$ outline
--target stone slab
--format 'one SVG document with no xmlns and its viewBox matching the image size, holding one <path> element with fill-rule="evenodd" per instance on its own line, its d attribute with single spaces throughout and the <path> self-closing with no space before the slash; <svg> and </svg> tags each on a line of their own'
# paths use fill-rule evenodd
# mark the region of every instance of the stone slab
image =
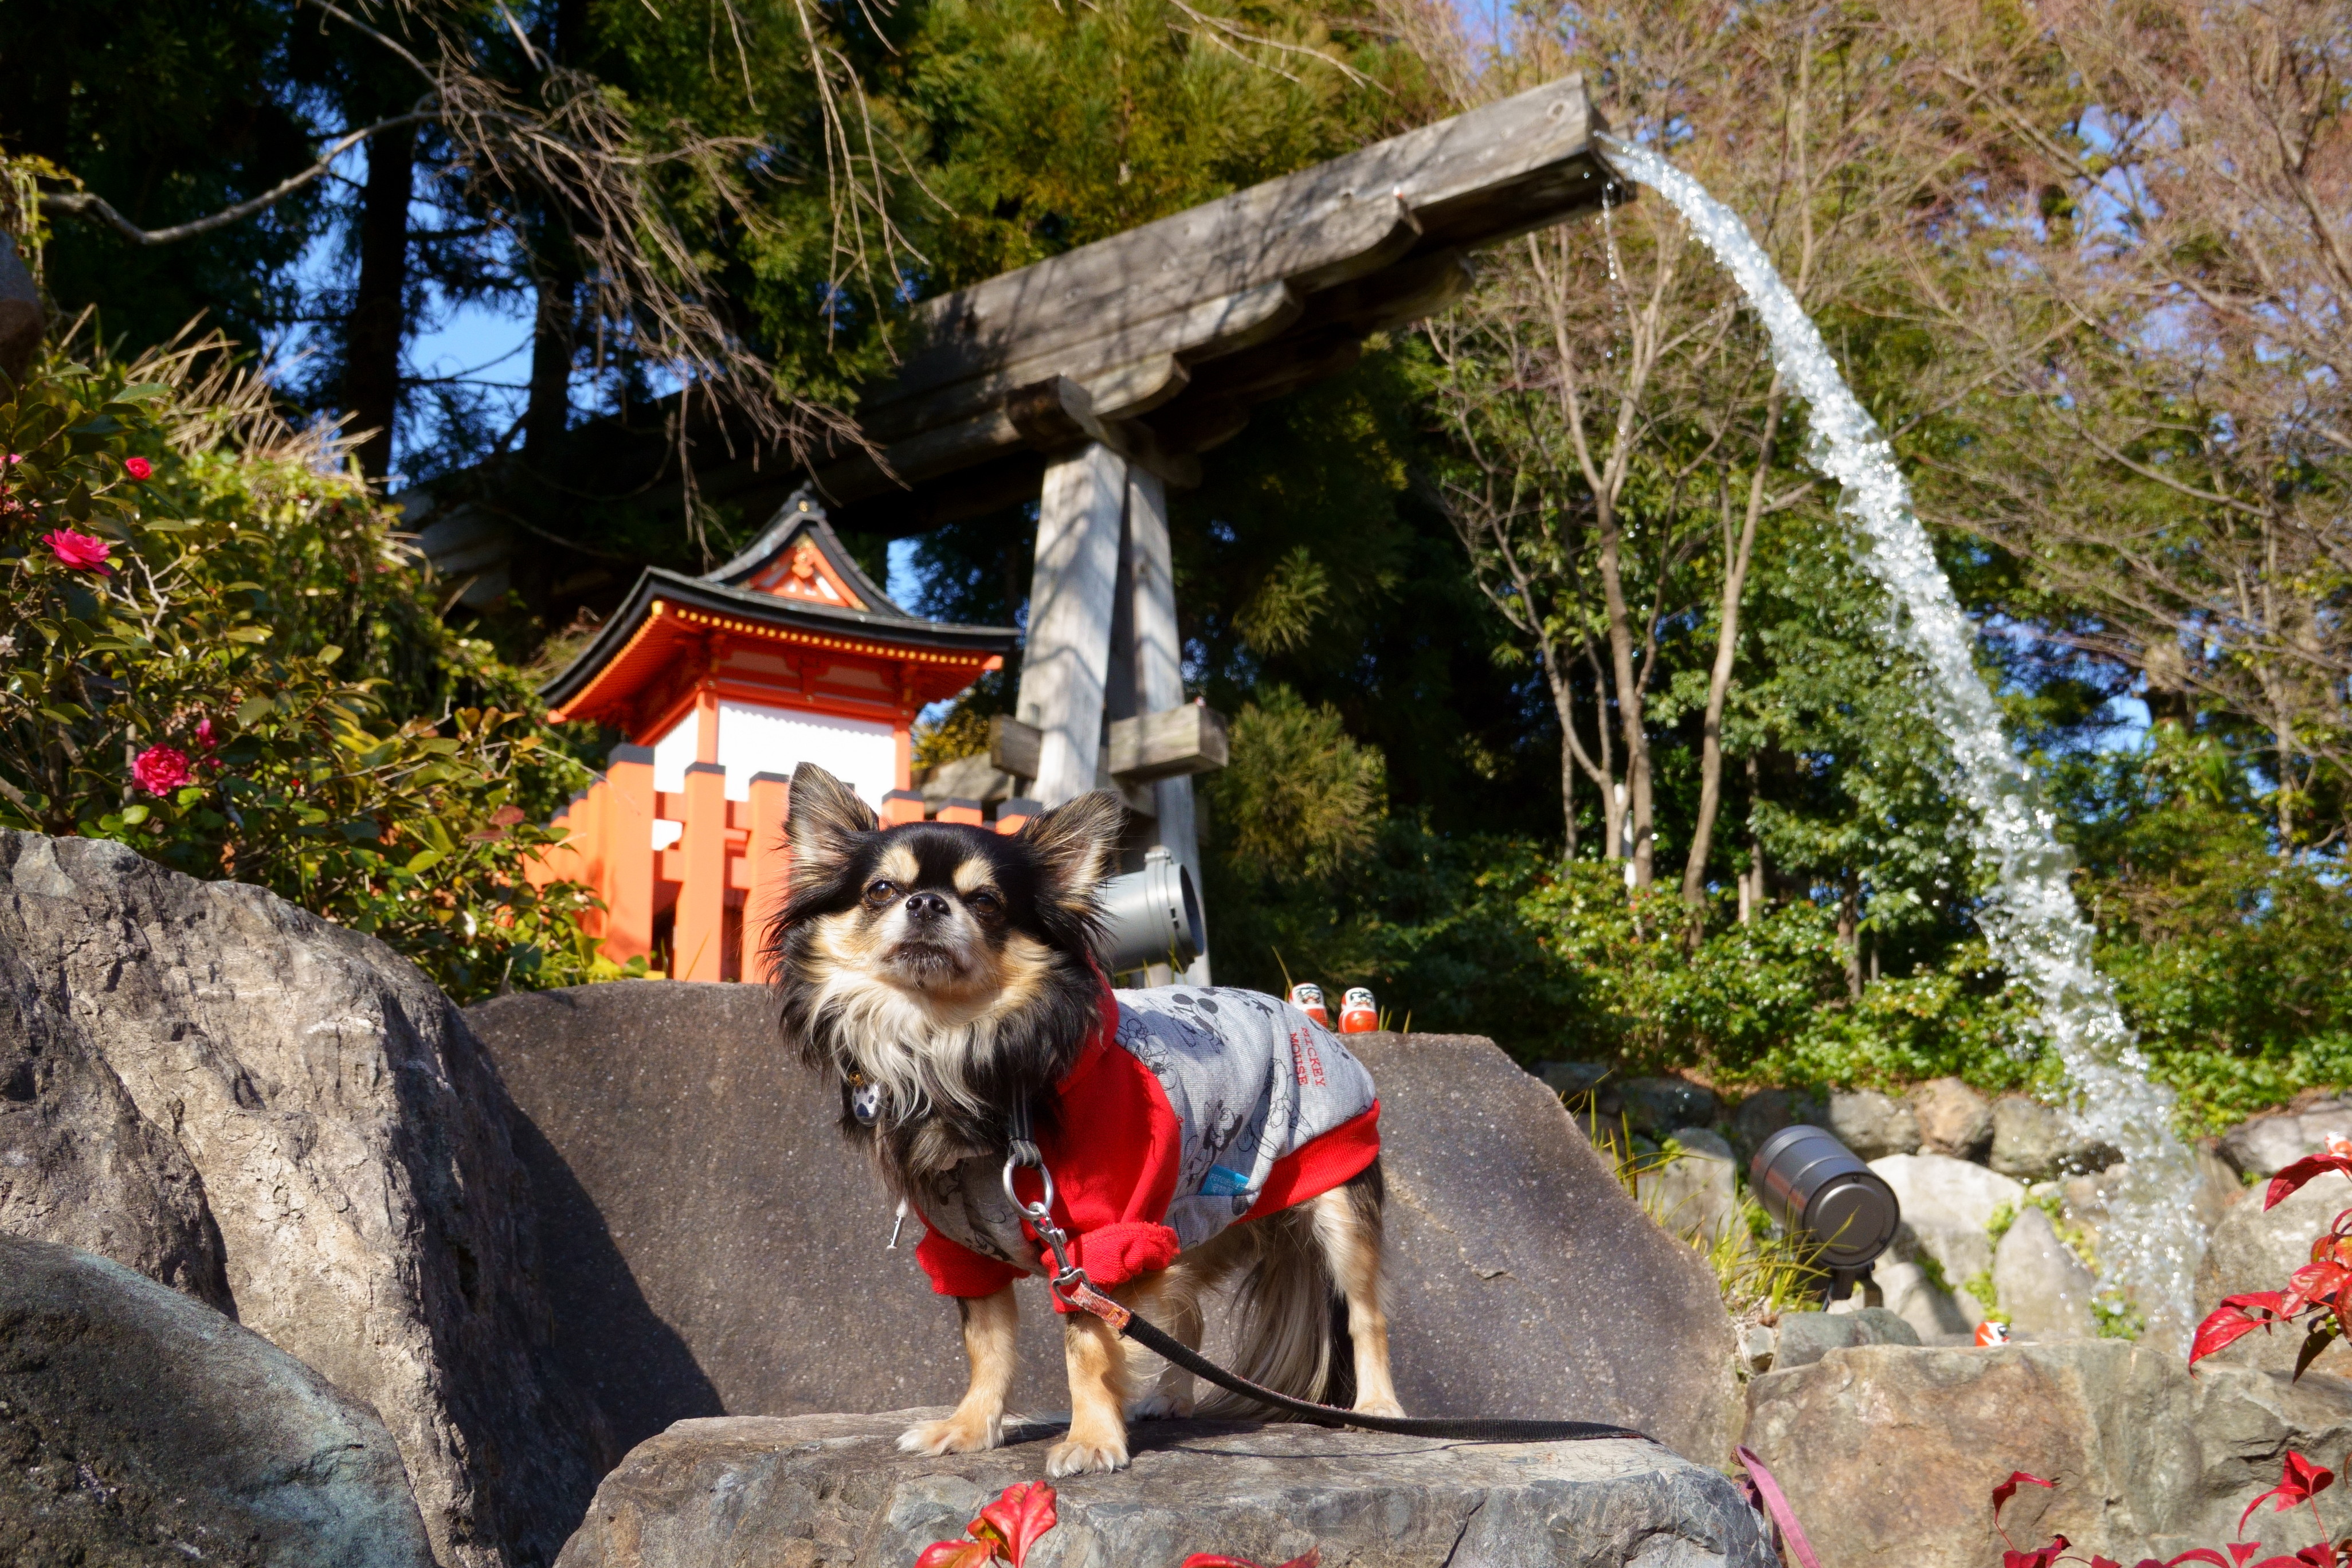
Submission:
<svg viewBox="0 0 2352 1568">
<path fill-rule="evenodd" d="M 1134 1464 L 1128 1471 L 1056 1482 L 1057 1525 L 1028 1554 L 1029 1568 L 1168 1568 L 1192 1552 L 1222 1552 L 1273 1564 L 1317 1547 L 1327 1568 L 1774 1568 L 1777 1560 L 1752 1512 L 1726 1477 L 1645 1443 L 1469 1444 L 1307 1428 L 1170 1421 L 1138 1424 Z M 981 1507 L 1010 1484 L 1038 1479 L 1057 1426 L 1038 1423 L 1011 1431 L 1007 1447 L 984 1454 L 916 1459 L 894 1452 L 896 1434 L 931 1409 L 882 1415 L 687 1420 L 641 1446 L 605 1481 L 557 1568 L 686 1568 L 720 1563 L 903 1568 L 931 1541 L 959 1537 Z"/>
<path fill-rule="evenodd" d="M 467 1012 L 523 1112 L 518 1145 L 532 1177 L 554 1317 L 554 1351 L 574 1380 L 592 1386 L 616 1436 L 634 1444 L 686 1417 L 884 1410 L 953 1402 L 966 1374 L 954 1316 L 914 1265 L 915 1220 L 897 1251 L 884 1250 L 893 1217 L 877 1178 L 839 1138 L 835 1100 L 782 1047 L 772 997 L 759 986 L 628 983 L 499 998 Z M 1732 1331 L 1706 1264 L 1643 1215 L 1572 1125 L 1555 1094 L 1484 1039 L 1368 1033 L 1349 1038 L 1379 1083 L 1388 1195 L 1392 1364 L 1409 1413 L 1595 1419 L 1635 1426 L 1706 1463 L 1724 1459 L 1737 1410 Z M 1067 1408 L 1061 1348 L 1038 1282 L 1024 1280 L 1016 1410 Z M 1220 1353 L 1221 1331 L 1213 1317 L 1206 1349 Z"/>
<path fill-rule="evenodd" d="M 14 1564 L 143 1564 L 179 1562 L 314 1568 L 433 1568 L 433 1555 L 394 1441 L 374 1412 L 291 1356 L 201 1302 L 84 1250 L 0 1233 L 0 1561 Z"/>
</svg>

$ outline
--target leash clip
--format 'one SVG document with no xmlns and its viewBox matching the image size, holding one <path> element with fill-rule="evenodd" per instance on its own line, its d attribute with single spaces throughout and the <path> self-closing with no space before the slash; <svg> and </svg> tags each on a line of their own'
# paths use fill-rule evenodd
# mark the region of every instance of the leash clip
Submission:
<svg viewBox="0 0 2352 1568">
<path fill-rule="evenodd" d="M 1068 1256 L 1069 1237 L 1051 1217 L 1057 1194 L 1055 1180 L 1030 1132 L 1028 1109 L 1024 1101 L 1013 1118 L 1008 1153 L 1000 1179 L 1005 1195 L 1034 1234 L 1050 1250 L 1056 1269 L 1048 1289 L 1063 1303 L 1101 1318 L 1117 1329 L 1123 1329 L 1132 1314 L 1094 1287 L 1083 1268 Z M 1013 1173 L 1024 1166 L 1038 1171 L 1043 1184 L 1043 1198 L 1035 1204 L 1024 1203 L 1014 1190 Z"/>
</svg>

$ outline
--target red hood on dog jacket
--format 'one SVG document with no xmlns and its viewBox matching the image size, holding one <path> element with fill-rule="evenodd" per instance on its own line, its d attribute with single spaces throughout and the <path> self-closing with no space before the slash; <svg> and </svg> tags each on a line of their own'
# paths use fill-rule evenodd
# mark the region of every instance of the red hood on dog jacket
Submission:
<svg viewBox="0 0 2352 1568">
<path fill-rule="evenodd" d="M 1054 1219 L 1073 1237 L 1072 1258 L 1104 1289 L 1168 1265 L 1232 1224 L 1278 1212 L 1349 1181 L 1378 1156 L 1377 1104 L 1370 1075 L 1336 1037 L 1286 1003 L 1252 991 L 1181 986 L 1115 994 L 1105 985 L 1101 1023 L 1055 1090 L 1055 1115 L 1039 1115 L 1038 1144 L 1057 1187 Z M 971 1159 L 924 1188 L 915 1201 L 929 1232 L 916 1251 L 937 1292 L 960 1298 L 992 1295 L 1022 1273 L 1052 1274 L 1051 1261 L 1001 1191 L 1002 1161 Z M 1043 1194 L 1036 1172 L 1020 1170 L 1014 1183 L 1024 1203 Z"/>
</svg>

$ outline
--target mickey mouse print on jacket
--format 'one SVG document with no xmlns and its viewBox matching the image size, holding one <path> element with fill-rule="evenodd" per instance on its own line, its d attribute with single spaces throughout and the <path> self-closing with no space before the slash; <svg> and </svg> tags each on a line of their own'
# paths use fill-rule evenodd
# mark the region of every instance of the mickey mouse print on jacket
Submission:
<svg viewBox="0 0 2352 1568">
<path fill-rule="evenodd" d="M 1104 986 L 1102 1021 L 1055 1091 L 1055 1115 L 1039 1117 L 1038 1143 L 1056 1183 L 1055 1221 L 1074 1237 L 1073 1257 L 1097 1287 L 1108 1288 L 1161 1268 L 1233 1224 L 1281 1211 L 1349 1180 L 1378 1156 L 1378 1104 L 1370 1073 L 1336 1037 L 1288 1004 L 1252 991 L 1181 986 L 1118 993 Z M 916 1253 L 938 1293 L 961 1297 L 990 1296 L 1020 1274 L 1052 1269 L 1001 1189 L 1001 1160 L 967 1160 L 916 1198 L 929 1232 Z M 1024 1203 L 1043 1194 L 1036 1173 L 1021 1170 L 1014 1180 Z"/>
</svg>

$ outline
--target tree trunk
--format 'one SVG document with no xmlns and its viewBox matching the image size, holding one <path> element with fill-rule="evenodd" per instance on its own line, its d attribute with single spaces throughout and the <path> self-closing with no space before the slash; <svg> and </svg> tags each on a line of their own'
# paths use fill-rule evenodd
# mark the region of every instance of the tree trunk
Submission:
<svg viewBox="0 0 2352 1568">
<path fill-rule="evenodd" d="M 1653 797 L 1650 760 L 1641 700 L 1633 668 L 1633 639 L 1622 582 L 1621 554 L 1622 537 L 1612 508 L 1604 503 L 1600 509 L 1598 557 L 1605 596 L 1613 679 L 1617 696 L 1620 733 L 1625 747 L 1625 812 L 1630 814 L 1631 849 L 1612 846 L 1630 859 L 1632 885 L 1645 886 L 1653 881 Z"/>
<path fill-rule="evenodd" d="M 531 458 L 548 461 L 568 426 L 570 377 L 573 363 L 575 287 L 568 270 L 548 268 L 539 279 L 527 406 L 523 422 L 525 452 Z"/>
<path fill-rule="evenodd" d="M 1859 914 L 1860 879 L 1849 871 L 1843 879 L 1836 921 L 1836 938 L 1843 955 L 1850 998 L 1858 1001 L 1862 993 L 1863 979 L 1862 958 L 1859 942 Z"/>
<path fill-rule="evenodd" d="M 1764 503 L 1766 480 L 1782 405 L 1781 381 L 1777 371 L 1768 395 L 1767 416 L 1744 514 L 1736 543 L 1727 536 L 1725 571 L 1720 605 L 1718 637 L 1703 718 L 1700 801 L 1682 881 L 1682 898 L 1695 908 L 1703 904 L 1705 871 L 1721 798 L 1722 756 L 1721 724 L 1736 660 L 1745 580 L 1750 569 L 1757 530 Z"/>
<path fill-rule="evenodd" d="M 1752 751 L 1746 759 L 1745 767 L 1750 799 L 1749 865 L 1743 876 L 1741 924 L 1753 924 L 1760 916 L 1767 903 L 1767 875 L 1762 847 L 1754 827 L 1754 814 L 1760 796 L 1759 763 Z"/>
<path fill-rule="evenodd" d="M 409 210 L 414 190 L 415 130 L 406 127 L 377 134 L 368 144 L 359 239 L 360 268 L 353 307 L 347 324 L 344 399 L 355 429 L 371 432 L 355 450 L 362 469 L 373 479 L 389 474 L 394 450 L 394 427 L 400 406 L 402 356 L 405 335 Z"/>
</svg>

